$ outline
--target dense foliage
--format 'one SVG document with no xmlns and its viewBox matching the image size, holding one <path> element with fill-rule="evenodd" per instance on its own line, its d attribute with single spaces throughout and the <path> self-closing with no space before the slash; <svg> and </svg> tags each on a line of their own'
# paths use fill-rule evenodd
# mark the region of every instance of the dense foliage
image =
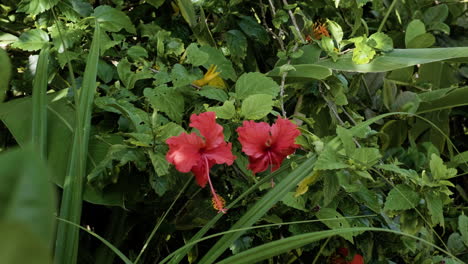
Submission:
<svg viewBox="0 0 468 264">
<path fill-rule="evenodd" d="M 263 263 L 468 263 L 468 34 L 468 2 L 457 0 L 320 0 L 308 1 L 134 0 L 3 0 L 0 6 L 0 208 L 0 263 L 15 263 L 123 263 Z"/>
</svg>

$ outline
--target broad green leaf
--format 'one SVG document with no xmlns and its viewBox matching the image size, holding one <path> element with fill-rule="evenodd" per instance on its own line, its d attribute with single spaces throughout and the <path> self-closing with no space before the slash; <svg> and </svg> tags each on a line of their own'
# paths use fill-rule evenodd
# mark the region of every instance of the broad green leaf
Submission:
<svg viewBox="0 0 468 264">
<path fill-rule="evenodd" d="M 321 220 L 323 224 L 324 224 L 331 229 L 334 229 L 349 228 L 350 226 L 347 220 L 339 213 L 334 209 L 330 208 L 321 208 L 319 212 L 316 214 L 317 218 Z M 342 237 L 352 243 L 353 243 L 353 238 L 351 233 L 347 233 L 345 234 L 341 234 Z"/>
<path fill-rule="evenodd" d="M 340 185 L 337 176 L 334 172 L 330 172 L 332 173 L 326 173 L 323 178 L 324 184 L 323 188 L 324 204 L 322 205 L 326 206 L 330 204 L 338 193 L 340 189 Z"/>
<path fill-rule="evenodd" d="M 402 112 L 415 113 L 417 110 L 419 106 L 420 102 L 420 100 L 417 94 L 413 92 L 408 91 L 404 91 L 399 94 L 398 95 L 395 99 L 395 100 L 391 106 L 391 110 L 395 112 Z"/>
<path fill-rule="evenodd" d="M 432 175 L 433 178 L 437 181 L 449 179 L 457 175 L 457 170 L 453 168 L 449 168 L 448 169 L 446 165 L 444 165 L 443 160 L 437 155 L 432 153 L 431 158 L 431 159 L 429 164 Z"/>
<path fill-rule="evenodd" d="M 298 185 L 294 195 L 297 196 L 299 196 L 305 194 L 308 190 L 310 185 L 313 184 L 319 179 L 320 175 L 319 171 L 313 171 L 312 174 L 303 179 Z"/>
<path fill-rule="evenodd" d="M 216 117 L 223 119 L 232 119 L 236 113 L 233 101 L 225 101 L 222 106 L 209 107 L 205 109 L 208 111 L 212 111 L 216 113 Z"/>
<path fill-rule="evenodd" d="M 273 104 L 273 99 L 271 95 L 263 94 L 256 94 L 248 96 L 242 103 L 241 110 L 241 115 L 248 119 L 258 120 L 266 116 L 271 112 Z"/>
<path fill-rule="evenodd" d="M 426 29 L 424 24 L 421 20 L 415 19 L 416 20 L 412 20 L 408 25 L 406 29 L 405 38 L 405 44 L 407 48 L 409 48 L 408 46 L 411 41 L 416 37 L 420 35 L 422 35 L 426 33 Z"/>
<path fill-rule="evenodd" d="M 129 17 L 123 12 L 110 6 L 106 5 L 101 5 L 94 9 L 92 16 L 99 22 L 101 27 L 103 31 L 118 32 L 124 28 L 127 32 L 135 34 L 136 30 Z"/>
<path fill-rule="evenodd" d="M 203 52 L 207 53 L 209 56 L 209 60 L 202 65 L 207 69 L 212 65 L 216 65 L 218 69 L 216 70 L 220 72 L 220 76 L 224 79 L 230 79 L 233 81 L 235 81 L 237 77 L 236 73 L 234 69 L 230 60 L 226 59 L 222 52 L 219 50 L 215 48 L 208 46 L 203 46 L 199 48 Z"/>
<path fill-rule="evenodd" d="M 434 45 L 435 43 L 435 36 L 430 33 L 425 33 L 414 37 L 407 45 L 408 50 L 409 49 L 413 49 L 428 48 Z"/>
<path fill-rule="evenodd" d="M 227 46 L 231 52 L 231 56 L 236 57 L 241 59 L 245 58 L 245 57 L 247 53 L 247 47 L 248 45 L 247 40 L 245 36 L 241 31 L 237 30 L 230 30 L 225 33 L 225 38 Z"/>
<path fill-rule="evenodd" d="M 267 44 L 269 40 L 268 34 L 264 27 L 258 23 L 257 22 L 253 17 L 247 16 L 241 16 L 239 21 L 238 24 L 239 26 L 242 30 L 248 37 L 257 41 L 263 44 Z"/>
<path fill-rule="evenodd" d="M 197 24 L 197 20 L 194 7 L 192 2 L 189 0 L 177 0 L 177 4 L 183 17 L 188 24 L 191 28 L 195 27 Z"/>
<path fill-rule="evenodd" d="M 170 165 L 167 161 L 164 154 L 160 152 L 156 153 L 150 150 L 147 151 L 147 152 L 149 156 L 155 172 L 158 177 L 164 176 L 168 174 Z"/>
<path fill-rule="evenodd" d="M 281 201 L 287 206 L 293 208 L 303 211 L 307 212 L 308 211 L 305 206 L 306 200 L 301 196 L 297 196 L 293 195 L 296 193 L 292 192 L 288 192 Z"/>
<path fill-rule="evenodd" d="M 159 8 L 163 3 L 164 5 L 165 0 L 146 0 L 146 2 L 147 2 L 156 8 Z"/>
<path fill-rule="evenodd" d="M 334 148 L 327 144 L 324 149 L 320 154 L 317 160 L 315 167 L 316 170 L 329 170 L 340 169 L 349 167 L 349 165 L 344 163 L 338 155 L 338 154 Z"/>
<path fill-rule="evenodd" d="M 0 44 L 1 46 L 8 45 L 17 41 L 18 39 L 18 37 L 9 33 L 4 33 L 3 31 L 0 35 Z"/>
<path fill-rule="evenodd" d="M 382 91 L 382 99 L 385 106 L 388 110 L 390 110 L 396 98 L 398 89 L 395 83 L 395 82 L 384 79 L 384 83 Z"/>
<path fill-rule="evenodd" d="M 350 158 L 355 160 L 360 165 L 362 165 L 368 168 L 369 168 L 376 164 L 382 156 L 381 155 L 379 149 L 375 148 L 361 147 L 363 148 L 357 148 L 350 156 Z"/>
<path fill-rule="evenodd" d="M 18 12 L 23 12 L 27 13 L 31 15 L 36 15 L 48 10 L 55 6 L 59 1 L 60 0 L 22 0 L 18 5 Z"/>
<path fill-rule="evenodd" d="M 358 201 L 362 203 L 370 209 L 378 214 L 382 213 L 381 212 L 382 203 L 379 198 L 379 197 L 376 192 L 372 190 L 368 190 L 367 188 L 363 187 L 362 189 L 357 192 L 353 193 L 356 197 Z"/>
<path fill-rule="evenodd" d="M 238 81 L 237 79 L 235 90 L 237 98 L 242 100 L 252 95 L 258 94 L 262 94 L 269 95 L 274 98 L 278 95 L 280 89 L 278 84 L 270 78 L 265 76 L 266 75 L 256 72 L 249 73 L 245 73 L 239 77 Z"/>
<path fill-rule="evenodd" d="M 327 22 L 328 28 L 331 34 L 338 45 L 339 47 L 343 37 L 343 31 L 340 25 L 337 23 L 331 20 L 328 20 L 327 18 Z"/>
<path fill-rule="evenodd" d="M 288 80 L 291 79 L 296 79 L 299 81 L 308 81 L 311 79 L 321 80 L 325 79 L 330 76 L 331 76 L 332 72 L 331 70 L 325 67 L 319 65 L 311 64 L 298 64 L 292 65 L 295 70 L 289 71 L 287 76 Z M 280 67 L 276 67 L 266 75 L 273 77 L 281 77 Z"/>
<path fill-rule="evenodd" d="M 340 126 L 337 126 L 336 130 L 337 134 L 341 141 L 344 147 L 345 151 L 348 156 L 353 154 L 356 149 L 356 146 L 354 140 L 353 142 L 353 137 L 350 131 Z"/>
<path fill-rule="evenodd" d="M 442 198 L 441 196 L 433 191 L 429 191 L 424 193 L 425 199 L 427 205 L 427 209 L 428 209 L 431 216 L 431 220 L 433 225 L 436 226 L 434 225 L 440 224 L 443 228 L 444 226 L 443 204 Z"/>
<path fill-rule="evenodd" d="M 450 31 L 450 26 L 444 23 L 440 22 L 435 22 L 437 23 L 430 24 L 429 28 L 427 29 L 430 31 L 439 31 L 444 33 L 448 35 L 450 35 L 451 29 Z"/>
<path fill-rule="evenodd" d="M 364 38 L 362 41 L 358 42 L 355 43 L 356 47 L 353 51 L 353 55 L 352 60 L 357 64 L 366 64 L 370 62 L 374 57 L 376 54 L 375 50 L 373 48 L 366 44 L 366 40 Z"/>
<path fill-rule="evenodd" d="M 2 65 L 2 67 L 0 70 L 0 80 L 2 80 L 0 83 L 0 103 L 5 99 L 6 93 L 8 90 L 10 77 L 11 75 L 11 65 L 10 60 L 7 53 L 2 49 L 0 49 L 0 65 Z"/>
<path fill-rule="evenodd" d="M 209 99 L 215 100 L 220 102 L 224 102 L 227 101 L 228 97 L 227 93 L 221 89 L 215 88 L 213 88 L 209 86 L 203 86 L 201 90 L 197 91 L 198 94 Z"/>
<path fill-rule="evenodd" d="M 429 8 L 424 11 L 424 22 L 428 25 L 435 23 L 442 22 L 444 22 L 447 18 L 449 14 L 449 9 L 447 5 L 445 4 L 438 4 L 440 5 L 436 5 Z"/>
<path fill-rule="evenodd" d="M 188 72 L 186 68 L 180 64 L 175 64 L 170 74 L 170 78 L 172 79 L 172 83 L 174 87 L 182 87 L 188 85 L 189 85 L 194 81 L 198 79 L 197 75 Z"/>
<path fill-rule="evenodd" d="M 459 216 L 458 221 L 458 228 L 462 237 L 463 241 L 464 242 L 466 247 L 468 247 L 468 216 L 467 216 L 463 214 Z"/>
<path fill-rule="evenodd" d="M 179 125 L 173 122 L 170 122 L 166 124 L 157 128 L 156 133 L 156 137 L 160 140 L 165 142 L 167 139 L 173 136 L 178 136 L 183 132 L 185 132 L 185 130 Z"/>
<path fill-rule="evenodd" d="M 373 34 L 369 37 L 367 41 L 367 45 L 368 45 L 375 49 L 386 52 L 393 50 L 393 40 L 387 35 L 381 32 L 378 32 Z"/>
<path fill-rule="evenodd" d="M 25 225 L 21 223 L 8 221 L 0 221 L 0 233 L 2 234 L 2 238 L 0 241 L 0 263 L 11 264 L 33 263 L 36 264 L 49 264 L 53 263 L 49 252 L 48 245 L 41 240 L 40 236 L 34 233 Z"/>
<path fill-rule="evenodd" d="M 357 72 L 385 72 L 408 67 L 413 65 L 422 64 L 456 58 L 461 58 L 468 57 L 468 47 L 456 47 L 454 48 L 441 48 L 419 49 L 395 49 L 392 51 L 377 57 L 367 64 L 363 65 L 359 65 L 352 63 L 352 54 L 347 54 L 340 56 L 336 62 L 334 62 L 330 59 L 321 60 L 315 64 L 321 66 L 334 70 Z M 297 65 L 294 65 L 297 70 Z"/>
<path fill-rule="evenodd" d="M 468 151 L 465 151 L 461 153 L 456 155 L 453 157 L 452 158 L 450 163 L 456 166 L 461 165 L 459 164 L 464 164 L 468 163 Z"/>
<path fill-rule="evenodd" d="M 418 114 L 451 108 L 468 105 L 468 87 L 460 87 L 458 88 L 451 88 L 441 89 L 437 90 L 418 94 L 422 101 L 416 113 Z"/>
<path fill-rule="evenodd" d="M 402 184 L 397 185 L 389 192 L 385 203 L 384 210 L 388 211 L 389 210 L 395 211 L 398 210 L 406 210 L 414 208 L 419 202 L 420 198 L 418 193 L 413 190 L 408 185 Z"/>
<path fill-rule="evenodd" d="M 148 53 L 146 50 L 146 49 L 141 46 L 136 45 L 131 47 L 127 50 L 127 55 L 133 59 L 135 60 L 141 58 L 146 58 L 148 57 Z"/>
<path fill-rule="evenodd" d="M 447 246 L 451 253 L 455 255 L 459 255 L 467 249 L 467 248 L 464 244 L 462 236 L 457 232 L 453 232 L 449 237 L 447 242 Z"/>
<path fill-rule="evenodd" d="M 7 221 L 22 224 L 28 231 L 33 233 L 46 248 L 50 247 L 53 241 L 55 225 L 54 216 L 56 208 L 55 195 L 55 191 L 49 180 L 50 175 L 44 163 L 33 147 L 27 146 L 22 149 L 17 149 L 6 152 L 2 152 L 0 156 L 0 221 Z M 2 231 L 2 241 L 8 241 L 3 237 L 4 233 Z"/>
<path fill-rule="evenodd" d="M 179 123 L 182 121 L 182 117 L 184 110 L 184 97 L 178 92 L 175 89 L 163 86 L 161 86 L 154 89 L 147 88 L 144 90 L 144 94 L 151 104 L 153 108 L 165 113 L 170 118 L 175 121 Z"/>
<path fill-rule="evenodd" d="M 98 69 L 98 76 L 104 83 L 108 83 L 113 80 L 114 75 L 115 71 L 115 67 L 110 65 L 106 62 L 103 60 L 99 60 Z"/>
<path fill-rule="evenodd" d="M 126 88 L 130 90 L 133 89 L 137 81 L 139 80 L 151 78 L 153 75 L 149 72 L 141 71 L 143 72 L 138 72 L 134 73 L 131 69 L 131 65 L 128 61 L 127 59 L 123 59 L 118 63 L 117 67 L 117 71 L 121 81 L 123 82 Z"/>
<path fill-rule="evenodd" d="M 44 31 L 40 29 L 32 29 L 21 34 L 18 40 L 12 44 L 12 47 L 28 51 L 35 51 L 41 49 L 45 44 L 49 42 L 49 38 L 48 34 Z"/>
<path fill-rule="evenodd" d="M 248 236 L 243 236 L 245 237 L 238 238 L 230 247 L 230 249 L 233 254 L 237 254 L 245 250 L 250 248 L 253 240 L 252 238 Z"/>
<path fill-rule="evenodd" d="M 208 61 L 209 57 L 208 53 L 201 51 L 196 43 L 192 43 L 187 47 L 186 51 L 187 55 L 187 63 L 189 63 L 195 66 L 199 66 L 204 64 Z"/>
</svg>

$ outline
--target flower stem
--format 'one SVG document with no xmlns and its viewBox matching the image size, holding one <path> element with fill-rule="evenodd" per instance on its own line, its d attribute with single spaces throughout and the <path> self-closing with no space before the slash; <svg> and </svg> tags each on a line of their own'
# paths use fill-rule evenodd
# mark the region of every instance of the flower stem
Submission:
<svg viewBox="0 0 468 264">
<path fill-rule="evenodd" d="M 221 212 L 225 214 L 227 213 L 227 209 L 225 208 L 224 207 L 224 202 L 221 201 L 216 192 L 212 184 L 209 173 L 209 169 L 208 162 L 207 158 L 204 158 L 205 162 L 206 170 L 207 171 L 206 174 L 210 188 L 214 201 L 218 208 L 217 209 L 219 210 L 218 213 Z"/>
</svg>

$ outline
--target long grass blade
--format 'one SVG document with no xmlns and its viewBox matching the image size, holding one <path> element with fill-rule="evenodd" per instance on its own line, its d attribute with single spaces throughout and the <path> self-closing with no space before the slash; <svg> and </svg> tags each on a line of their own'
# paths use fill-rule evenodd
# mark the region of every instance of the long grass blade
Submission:
<svg viewBox="0 0 468 264">
<path fill-rule="evenodd" d="M 315 164 L 316 156 L 312 156 L 303 162 L 300 166 L 295 169 L 265 195 L 236 222 L 230 229 L 237 229 L 245 227 L 249 227 L 255 223 L 259 219 L 277 202 L 282 199 L 285 195 L 303 179 L 311 173 Z M 235 240 L 241 236 L 244 232 L 228 233 L 220 238 L 218 242 L 210 249 L 200 261 L 199 264 L 213 263 Z"/>
<path fill-rule="evenodd" d="M 86 174 L 86 166 L 89 136 L 91 124 L 90 125 L 93 98 L 96 90 L 96 80 L 98 64 L 100 44 L 100 31 L 99 24 L 96 23 L 94 34 L 89 55 L 88 56 L 82 86 L 75 94 L 75 101 L 77 106 L 75 127 L 70 161 L 63 188 L 63 193 L 60 214 L 60 218 L 75 223 L 80 223 L 82 205 L 83 185 Z M 60 264 L 76 264 L 79 238 L 79 229 L 64 223 L 59 223 L 56 244 L 56 250 L 55 263 Z"/>
<path fill-rule="evenodd" d="M 32 96 L 32 143 L 37 149 L 41 158 L 45 160 L 46 153 L 47 139 L 47 99 L 46 92 L 47 94 L 48 76 L 49 52 L 49 48 L 46 44 L 40 52 L 38 62 L 37 61 L 36 74 L 34 80 Z"/>
<path fill-rule="evenodd" d="M 319 240 L 346 233 L 367 231 L 392 233 L 411 238 L 431 246 L 449 256 L 454 260 L 462 262 L 449 252 L 428 241 L 418 237 L 399 231 L 380 228 L 362 227 L 357 227 L 355 228 L 347 228 L 314 232 L 293 236 L 286 238 L 261 245 L 242 252 L 218 262 L 218 264 L 223 264 L 234 263 L 238 264 L 249 263 L 258 263 L 258 262 L 281 254 Z"/>
</svg>

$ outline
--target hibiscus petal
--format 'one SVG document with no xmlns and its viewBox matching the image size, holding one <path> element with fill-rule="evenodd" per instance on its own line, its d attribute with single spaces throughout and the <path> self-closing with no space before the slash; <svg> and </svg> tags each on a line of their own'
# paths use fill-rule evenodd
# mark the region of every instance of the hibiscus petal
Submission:
<svg viewBox="0 0 468 264">
<path fill-rule="evenodd" d="M 211 161 L 217 164 L 222 164 L 226 163 L 228 165 L 232 165 L 236 157 L 233 155 L 231 150 L 232 148 L 232 144 L 230 143 L 224 143 L 215 148 L 209 149 L 208 149 L 203 152 L 203 155 Z"/>
<path fill-rule="evenodd" d="M 268 155 L 264 155 L 258 158 L 249 157 L 249 162 L 248 169 L 253 170 L 251 171 L 255 174 L 261 172 L 262 172 L 268 169 L 270 165 Z"/>
<path fill-rule="evenodd" d="M 192 113 L 190 120 L 190 126 L 199 130 L 201 135 L 205 138 L 205 144 L 207 149 L 214 148 L 223 143 L 224 143 L 224 139 L 223 128 L 222 126 L 216 123 L 216 116 L 214 112 L 207 112 L 197 115 Z"/>
<path fill-rule="evenodd" d="M 257 123 L 253 121 L 244 121 L 242 127 L 236 128 L 239 135 L 238 139 L 242 145 L 242 150 L 245 154 L 254 158 L 259 158 L 266 154 L 265 148 L 268 148 L 266 144 L 270 137 L 270 127 L 267 123 L 263 122 Z"/>
<path fill-rule="evenodd" d="M 296 137 L 300 136 L 300 131 L 298 130 L 297 125 L 293 123 L 289 120 L 278 117 L 276 123 L 272 125 L 271 131 L 272 143 L 271 148 L 273 152 L 286 156 L 294 153 L 295 149 L 299 148 L 299 145 L 294 144 Z"/>
<path fill-rule="evenodd" d="M 194 166 L 198 164 L 201 159 L 200 150 L 204 145 L 203 139 L 194 133 L 189 134 L 185 133 L 181 133 L 183 134 L 169 138 L 166 142 L 169 146 L 169 150 L 166 156 L 166 160 L 170 163 L 174 164 L 177 170 L 185 173 L 191 171 Z"/>
<path fill-rule="evenodd" d="M 196 179 L 197 184 L 201 187 L 204 188 L 206 185 L 208 181 L 208 174 L 210 169 L 212 165 L 210 167 L 209 163 L 207 168 L 207 165 L 203 159 L 200 159 L 196 166 L 195 165 L 192 169 L 192 171 Z"/>
</svg>

